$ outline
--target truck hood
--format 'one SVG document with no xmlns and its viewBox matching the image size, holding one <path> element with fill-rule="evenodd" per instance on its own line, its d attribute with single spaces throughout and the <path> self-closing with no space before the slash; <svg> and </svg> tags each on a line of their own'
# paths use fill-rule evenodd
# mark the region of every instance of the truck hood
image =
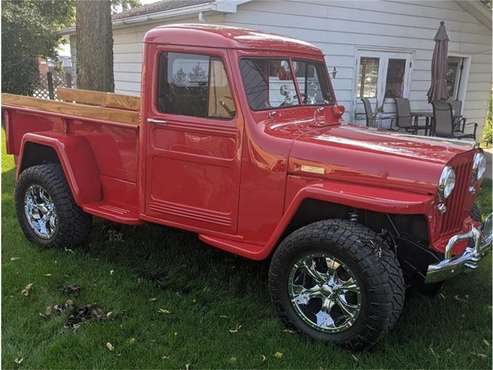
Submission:
<svg viewBox="0 0 493 370">
<path fill-rule="evenodd" d="M 322 175 L 335 180 L 355 182 L 371 183 L 377 186 L 386 186 L 427 193 L 436 191 L 437 183 L 444 166 L 458 156 L 466 156 L 471 162 L 474 151 L 473 144 L 456 140 L 449 140 L 409 135 L 394 132 L 382 131 L 358 127 L 353 125 L 329 125 L 322 127 L 303 125 L 297 128 L 298 136 L 294 139 L 289 158 L 288 170 L 291 174 L 302 175 Z"/>
<path fill-rule="evenodd" d="M 411 158 L 418 160 L 445 164 L 457 155 L 473 149 L 474 144 L 467 142 L 458 140 L 433 137 L 426 137 L 387 131 L 381 131 L 364 128 L 352 125 L 334 125 L 311 130 L 300 135 L 297 139 L 298 142 L 308 142 L 331 146 L 344 147 L 348 149 L 377 153 L 381 153 L 392 156 Z"/>
</svg>

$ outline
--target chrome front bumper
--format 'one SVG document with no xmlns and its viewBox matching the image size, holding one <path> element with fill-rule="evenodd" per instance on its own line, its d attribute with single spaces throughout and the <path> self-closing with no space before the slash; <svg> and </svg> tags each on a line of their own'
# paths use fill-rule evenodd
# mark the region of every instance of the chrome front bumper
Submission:
<svg viewBox="0 0 493 370">
<path fill-rule="evenodd" d="M 492 214 L 490 214 L 485 221 L 480 229 L 474 227 L 468 232 L 462 234 L 458 234 L 451 237 L 448 242 L 445 249 L 444 260 L 436 264 L 428 266 L 425 283 L 434 283 L 442 281 L 464 272 L 476 269 L 479 265 L 479 262 L 487 252 L 491 250 L 493 237 L 492 232 Z M 452 258 L 452 253 L 454 245 L 458 242 L 467 239 L 472 240 L 472 246 L 466 248 L 463 254 Z"/>
</svg>

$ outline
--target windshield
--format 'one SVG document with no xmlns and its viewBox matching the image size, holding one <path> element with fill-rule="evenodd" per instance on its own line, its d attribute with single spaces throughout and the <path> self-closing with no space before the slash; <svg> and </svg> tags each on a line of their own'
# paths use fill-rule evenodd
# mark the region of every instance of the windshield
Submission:
<svg viewBox="0 0 493 370">
<path fill-rule="evenodd" d="M 295 83 L 288 59 L 244 58 L 240 60 L 240 68 L 249 104 L 252 110 L 260 110 L 301 105 L 319 105 L 328 104 L 333 102 L 333 96 L 329 81 L 324 69 L 322 63 L 318 62 L 297 60 L 293 61 L 293 65 L 300 96 L 298 96 Z"/>
</svg>

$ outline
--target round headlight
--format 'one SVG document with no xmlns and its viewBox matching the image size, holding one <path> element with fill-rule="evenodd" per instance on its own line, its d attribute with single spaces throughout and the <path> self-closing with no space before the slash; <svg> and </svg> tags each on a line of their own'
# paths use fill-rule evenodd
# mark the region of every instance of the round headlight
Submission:
<svg viewBox="0 0 493 370">
<path fill-rule="evenodd" d="M 446 198 L 448 198 L 452 192 L 455 186 L 455 174 L 454 170 L 450 167 L 446 166 L 443 170 L 441 175 L 439 181 L 438 189 L 441 197 Z"/>
<path fill-rule="evenodd" d="M 475 177 L 476 180 L 481 180 L 486 172 L 487 166 L 486 156 L 481 152 L 477 152 L 474 157 L 473 164 L 473 170 Z"/>
</svg>

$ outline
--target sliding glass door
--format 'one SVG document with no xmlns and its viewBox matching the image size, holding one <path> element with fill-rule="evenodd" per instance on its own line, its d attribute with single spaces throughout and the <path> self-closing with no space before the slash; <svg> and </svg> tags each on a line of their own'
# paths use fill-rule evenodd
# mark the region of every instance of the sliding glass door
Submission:
<svg viewBox="0 0 493 370">
<path fill-rule="evenodd" d="M 364 107 L 361 98 L 366 98 L 370 101 L 373 111 L 378 111 L 387 113 L 395 111 L 393 100 L 394 97 L 407 97 L 409 89 L 409 80 L 412 55 L 409 53 L 403 53 L 379 51 L 367 51 L 359 50 L 357 56 L 356 68 L 357 72 L 356 77 L 355 99 L 354 104 L 357 121 L 364 121 Z"/>
</svg>

